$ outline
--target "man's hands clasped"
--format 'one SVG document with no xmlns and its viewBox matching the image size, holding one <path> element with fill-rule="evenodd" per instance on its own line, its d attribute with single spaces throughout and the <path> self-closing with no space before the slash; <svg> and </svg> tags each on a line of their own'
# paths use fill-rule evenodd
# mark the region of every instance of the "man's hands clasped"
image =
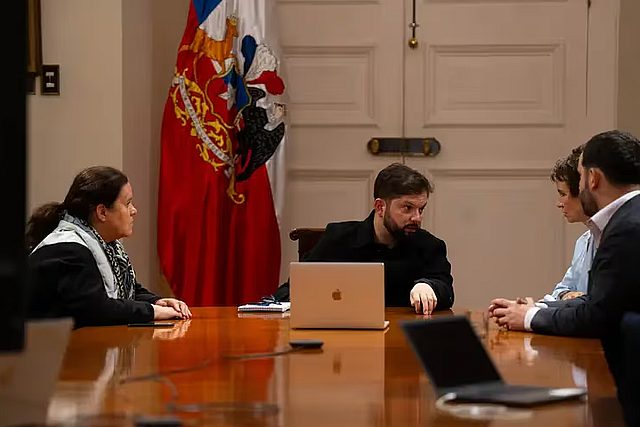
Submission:
<svg viewBox="0 0 640 427">
<path fill-rule="evenodd" d="M 532 298 L 529 297 L 525 298 L 519 298 L 515 300 L 510 300 L 502 298 L 493 299 L 488 309 L 489 316 L 494 319 L 496 324 L 509 330 L 517 330 L 521 331 L 525 330 L 524 320 L 527 312 L 530 308 L 534 307 L 534 303 Z"/>
</svg>

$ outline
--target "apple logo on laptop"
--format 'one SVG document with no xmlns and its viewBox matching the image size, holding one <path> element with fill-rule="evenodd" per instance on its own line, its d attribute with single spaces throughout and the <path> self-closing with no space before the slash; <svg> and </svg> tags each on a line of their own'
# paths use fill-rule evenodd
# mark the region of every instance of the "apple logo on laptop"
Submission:
<svg viewBox="0 0 640 427">
<path fill-rule="evenodd" d="M 342 295 L 340 290 L 338 289 L 337 289 L 332 292 L 332 299 L 335 301 L 339 301 L 342 299 Z"/>
</svg>

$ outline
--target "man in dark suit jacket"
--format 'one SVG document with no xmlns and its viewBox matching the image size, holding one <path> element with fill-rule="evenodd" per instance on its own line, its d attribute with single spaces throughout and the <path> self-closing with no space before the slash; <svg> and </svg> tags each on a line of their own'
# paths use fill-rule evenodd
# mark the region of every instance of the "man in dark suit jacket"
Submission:
<svg viewBox="0 0 640 427">
<path fill-rule="evenodd" d="M 382 170 L 376 178 L 374 185 L 374 209 L 364 221 L 352 221 L 328 224 L 322 238 L 304 260 L 312 262 L 383 262 L 385 266 L 385 305 L 390 306 L 413 306 L 416 312 L 428 314 L 437 309 L 448 309 L 453 305 L 454 297 L 450 264 L 447 259 L 445 243 L 420 227 L 429 194 L 433 191 L 431 183 L 420 173 L 404 165 L 395 163 Z M 280 301 L 289 299 L 289 282 L 278 288 L 273 297 Z"/>
<path fill-rule="evenodd" d="M 496 323 L 511 330 L 528 330 L 545 334 L 592 337 L 601 337 L 608 332 L 617 330 L 624 311 L 640 311 L 640 196 L 640 145 L 640 141 L 630 134 L 615 130 L 598 134 L 588 141 L 580 158 L 580 198 L 585 214 L 592 218 L 587 224 L 593 234 L 597 249 L 589 275 L 588 294 L 572 300 L 533 304 L 520 299 L 516 301 L 500 298 L 492 300 L 489 311 Z"/>
</svg>

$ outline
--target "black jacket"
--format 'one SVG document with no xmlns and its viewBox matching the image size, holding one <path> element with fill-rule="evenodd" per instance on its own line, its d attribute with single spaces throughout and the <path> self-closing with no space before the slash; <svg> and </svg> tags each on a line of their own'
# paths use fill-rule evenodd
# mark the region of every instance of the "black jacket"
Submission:
<svg viewBox="0 0 640 427">
<path fill-rule="evenodd" d="M 95 260 L 89 249 L 77 243 L 58 243 L 42 247 L 30 255 L 28 260 L 29 286 L 28 315 L 32 318 L 74 317 L 76 327 L 95 325 L 106 325 L 145 322 L 153 320 L 154 313 L 151 304 L 160 298 L 135 282 L 135 300 L 112 299 L 106 293 L 102 278 Z"/>
<path fill-rule="evenodd" d="M 373 212 L 363 221 L 353 221 L 328 224 L 322 238 L 303 261 L 310 262 L 383 262 L 385 266 L 385 302 L 387 306 L 410 306 L 410 290 L 418 282 L 427 282 L 433 288 L 438 300 L 436 309 L 449 309 L 454 301 L 453 281 L 450 264 L 446 256 L 446 246 L 444 242 L 423 229 L 400 241 L 392 248 L 376 243 L 374 239 Z M 274 295 L 279 300 L 289 300 L 289 282 L 280 286 Z"/>
<path fill-rule="evenodd" d="M 588 294 L 577 299 L 550 303 L 550 307 L 539 310 L 530 323 L 533 331 L 546 334 L 591 337 L 600 337 L 618 329 L 623 313 L 627 311 L 640 311 L 640 196 L 636 196 L 625 203 L 614 213 L 604 230 L 589 273 Z"/>
</svg>

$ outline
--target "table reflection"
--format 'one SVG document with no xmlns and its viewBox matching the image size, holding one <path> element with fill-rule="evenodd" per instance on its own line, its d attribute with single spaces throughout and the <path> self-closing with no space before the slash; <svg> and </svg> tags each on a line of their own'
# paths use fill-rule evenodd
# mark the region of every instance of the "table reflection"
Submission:
<svg viewBox="0 0 640 427">
<path fill-rule="evenodd" d="M 536 425 L 597 426 L 623 425 L 615 397 L 615 389 L 598 341 L 546 336 L 502 330 L 482 317 L 482 311 L 472 311 L 468 316 L 503 378 L 508 383 L 563 387 L 587 385 L 589 393 L 587 402 L 567 402 L 535 408 L 530 419 L 522 421 L 496 420 L 468 420 L 435 410 L 436 397 L 423 369 L 408 345 L 400 327 L 402 321 L 429 318 L 404 309 L 387 309 L 387 318 L 391 324 L 387 331 L 321 330 L 290 330 L 287 316 L 278 313 L 239 317 L 235 308 L 194 308 L 194 320 L 178 324 L 173 330 L 138 329 L 122 327 L 86 328 L 74 332 L 58 387 L 50 409 L 50 420 L 71 418 L 80 414 L 125 415 L 129 421 L 136 415 L 168 415 L 174 409 L 182 419 L 206 425 L 223 425 L 388 426 Z M 291 339 L 320 339 L 325 342 L 322 351 L 293 353 L 281 356 L 244 359 L 235 356 L 286 350 Z M 175 397 L 166 382 L 152 381 L 121 382 L 122 378 L 143 377 L 163 372 L 175 389 Z"/>
</svg>

